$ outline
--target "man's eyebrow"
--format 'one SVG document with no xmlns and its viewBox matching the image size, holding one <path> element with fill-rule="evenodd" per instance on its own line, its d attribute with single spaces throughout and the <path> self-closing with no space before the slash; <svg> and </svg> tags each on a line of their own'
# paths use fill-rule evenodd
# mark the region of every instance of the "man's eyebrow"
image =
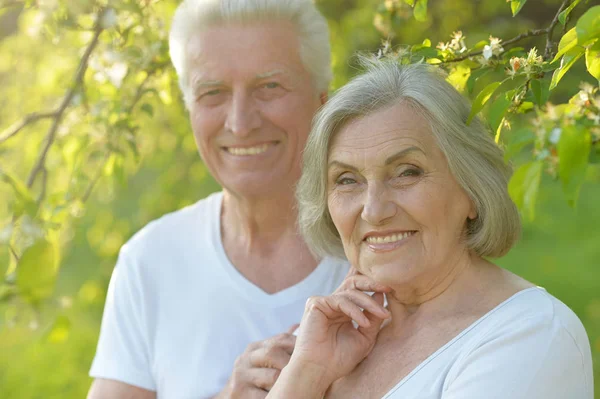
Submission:
<svg viewBox="0 0 600 399">
<path fill-rule="evenodd" d="M 385 164 L 386 165 L 388 165 L 402 158 L 411 153 L 416 152 L 420 152 L 426 155 L 424 151 L 420 148 L 415 146 L 411 146 L 392 155 L 386 159 Z"/>
<path fill-rule="evenodd" d="M 213 87 L 223 85 L 223 81 L 214 80 L 208 81 L 197 80 L 192 83 L 192 89 L 194 93 L 196 93 L 201 90 L 208 87 Z"/>
<path fill-rule="evenodd" d="M 276 75 L 285 74 L 285 71 L 282 69 L 277 69 L 275 70 L 274 70 L 263 73 L 256 75 L 256 79 L 259 80 L 268 78 Z"/>
</svg>

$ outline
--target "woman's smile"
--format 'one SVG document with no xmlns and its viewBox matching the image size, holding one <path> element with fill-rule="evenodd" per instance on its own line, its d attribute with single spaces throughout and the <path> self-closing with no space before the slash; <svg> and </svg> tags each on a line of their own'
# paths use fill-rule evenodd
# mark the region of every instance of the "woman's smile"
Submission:
<svg viewBox="0 0 600 399">
<path fill-rule="evenodd" d="M 418 232 L 413 230 L 411 231 L 402 231 L 386 233 L 381 234 L 376 232 L 368 233 L 363 240 L 368 247 L 374 252 L 387 252 L 392 251 L 402 246 L 408 240 Z"/>
</svg>

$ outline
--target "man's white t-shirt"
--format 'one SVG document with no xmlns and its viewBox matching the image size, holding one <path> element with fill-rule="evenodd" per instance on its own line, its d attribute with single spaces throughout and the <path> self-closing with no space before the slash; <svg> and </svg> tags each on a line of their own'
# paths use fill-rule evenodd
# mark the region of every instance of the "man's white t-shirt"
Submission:
<svg viewBox="0 0 600 399">
<path fill-rule="evenodd" d="M 220 235 L 220 216 L 222 193 L 216 193 L 193 205 L 165 216 L 149 224 L 134 236 L 121 250 L 109 287 L 97 350 L 90 372 L 91 377 L 116 380 L 157 392 L 159 398 L 177 399 L 208 398 L 218 393 L 223 387 L 231 373 L 235 360 L 251 342 L 263 340 L 286 331 L 301 320 L 307 298 L 314 295 L 328 295 L 338 287 L 347 273 L 349 265 L 341 260 L 324 259 L 310 275 L 296 285 L 274 294 L 268 294 L 244 278 L 230 262 L 225 254 Z"/>
<path fill-rule="evenodd" d="M 536 287 L 521 291 L 499 305 L 430 356 L 386 394 L 382 399 L 593 399 L 593 381 L 591 351 L 588 338 L 581 322 L 568 307 L 541 288 Z"/>
</svg>

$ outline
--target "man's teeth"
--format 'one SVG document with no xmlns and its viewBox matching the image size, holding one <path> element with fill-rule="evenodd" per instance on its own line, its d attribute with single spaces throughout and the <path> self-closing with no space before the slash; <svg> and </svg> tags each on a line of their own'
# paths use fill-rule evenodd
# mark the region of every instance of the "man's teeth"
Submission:
<svg viewBox="0 0 600 399">
<path fill-rule="evenodd" d="M 379 237 L 371 236 L 367 237 L 366 241 L 369 243 L 379 244 L 396 242 L 408 237 L 414 234 L 414 232 L 403 232 L 405 233 L 394 234 L 387 236 Z"/>
<path fill-rule="evenodd" d="M 239 147 L 228 147 L 227 150 L 230 153 L 234 155 L 255 155 L 263 153 L 268 149 L 269 145 L 270 144 L 264 144 L 264 145 L 253 147 L 247 147 L 243 148 Z"/>
</svg>

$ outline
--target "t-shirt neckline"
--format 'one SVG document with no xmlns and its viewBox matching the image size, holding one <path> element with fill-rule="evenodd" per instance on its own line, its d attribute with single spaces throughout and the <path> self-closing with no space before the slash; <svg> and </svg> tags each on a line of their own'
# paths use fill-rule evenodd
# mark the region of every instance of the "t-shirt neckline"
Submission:
<svg viewBox="0 0 600 399">
<path fill-rule="evenodd" d="M 214 194 L 215 196 L 210 214 L 211 219 L 211 234 L 214 247 L 220 264 L 228 275 L 241 295 L 254 302 L 269 306 L 281 306 L 299 300 L 304 300 L 315 292 L 314 287 L 327 279 L 326 275 L 330 270 L 331 259 L 327 258 L 322 259 L 315 269 L 304 279 L 294 285 L 272 294 L 266 292 L 257 286 L 240 273 L 238 269 L 231 263 L 225 251 L 221 237 L 221 213 L 223 198 L 223 191 Z"/>
<path fill-rule="evenodd" d="M 419 364 L 408 374 L 404 377 L 387 392 L 382 398 L 383 399 L 389 398 L 393 393 L 406 383 L 421 370 L 441 354 L 461 339 L 480 324 L 502 308 L 523 294 L 532 291 L 545 291 L 544 287 L 534 286 L 518 291 L 490 310 L 481 317 L 475 321 L 453 338 L 435 351 Z"/>
</svg>

